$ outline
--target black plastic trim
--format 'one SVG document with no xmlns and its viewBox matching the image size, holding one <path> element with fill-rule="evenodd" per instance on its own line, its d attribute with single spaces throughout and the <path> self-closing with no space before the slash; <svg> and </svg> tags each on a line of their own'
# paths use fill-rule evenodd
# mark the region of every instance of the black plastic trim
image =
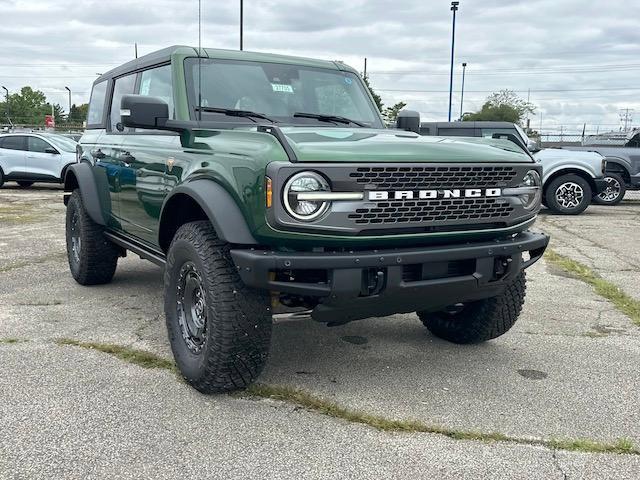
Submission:
<svg viewBox="0 0 640 480">
<path fill-rule="evenodd" d="M 103 209 L 101 205 L 99 194 L 91 168 L 87 163 L 78 163 L 68 167 L 65 175 L 64 184 L 65 191 L 69 192 L 73 190 L 72 186 L 71 176 L 74 176 L 79 187 L 84 207 L 92 220 L 101 225 L 106 225 L 106 221 L 103 215 Z"/>
<path fill-rule="evenodd" d="M 105 232 L 104 234 L 106 238 L 117 245 L 138 255 L 142 258 L 150 261 L 163 268 L 166 263 L 166 257 L 162 252 L 154 250 L 131 238 L 123 235 L 112 232 Z"/>
<path fill-rule="evenodd" d="M 272 135 L 276 138 L 283 148 L 288 157 L 291 162 L 297 162 L 298 160 L 297 156 L 295 152 L 288 141 L 286 137 L 278 126 L 274 125 L 258 125 L 257 131 L 263 133 L 268 133 Z"/>
</svg>

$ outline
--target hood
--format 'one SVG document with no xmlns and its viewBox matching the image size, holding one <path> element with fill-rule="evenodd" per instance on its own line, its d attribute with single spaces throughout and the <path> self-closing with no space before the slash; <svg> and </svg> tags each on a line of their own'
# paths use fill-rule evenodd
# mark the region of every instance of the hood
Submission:
<svg viewBox="0 0 640 480">
<path fill-rule="evenodd" d="M 447 138 L 428 136 L 421 136 L 414 133 L 397 130 L 338 128 L 325 127 L 321 128 L 293 127 L 282 127 L 283 132 L 294 150 L 300 162 L 410 162 L 492 163 L 512 162 L 533 163 L 531 157 L 507 140 L 457 137 Z"/>
</svg>

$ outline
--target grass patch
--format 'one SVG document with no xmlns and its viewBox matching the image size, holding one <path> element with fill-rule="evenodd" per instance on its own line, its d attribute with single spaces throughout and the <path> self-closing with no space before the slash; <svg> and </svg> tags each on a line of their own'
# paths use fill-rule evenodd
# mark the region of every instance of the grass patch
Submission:
<svg viewBox="0 0 640 480">
<path fill-rule="evenodd" d="M 149 369 L 163 369 L 175 372 L 176 368 L 173 362 L 146 351 L 120 345 L 90 342 L 82 342 L 77 340 L 66 338 L 62 338 L 55 341 L 56 344 L 63 346 L 73 346 L 98 351 L 112 355 L 123 361 L 130 363 Z"/>
<path fill-rule="evenodd" d="M 582 439 L 549 440 L 514 437 L 495 432 L 484 432 L 454 429 L 428 424 L 415 420 L 396 420 L 352 410 L 298 389 L 290 387 L 261 384 L 254 384 L 238 395 L 247 395 L 255 397 L 274 399 L 297 405 L 311 411 L 350 422 L 366 425 L 387 432 L 416 433 L 428 433 L 442 435 L 455 440 L 472 440 L 486 442 L 500 442 L 539 446 L 553 449 L 586 452 L 591 453 L 608 453 L 640 455 L 640 451 L 628 439 L 620 439 L 613 443 L 608 443 Z"/>
<path fill-rule="evenodd" d="M 23 339 L 11 337 L 7 338 L 0 338 L 0 344 L 11 344 L 24 343 L 29 341 L 27 339 Z"/>
<path fill-rule="evenodd" d="M 616 285 L 602 278 L 595 272 L 585 265 L 560 254 L 551 249 L 547 249 L 544 258 L 551 264 L 559 268 L 573 277 L 582 281 L 592 286 L 597 294 L 608 300 L 621 312 L 630 318 L 635 324 L 640 326 L 640 301 L 629 296 Z"/>
</svg>

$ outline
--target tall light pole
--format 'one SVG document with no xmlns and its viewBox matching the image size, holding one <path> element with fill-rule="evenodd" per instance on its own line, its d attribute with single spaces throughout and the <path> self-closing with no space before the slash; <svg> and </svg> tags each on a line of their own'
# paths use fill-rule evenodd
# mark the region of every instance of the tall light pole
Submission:
<svg viewBox="0 0 640 480">
<path fill-rule="evenodd" d="M 68 91 L 68 101 L 69 107 L 67 119 L 69 120 L 69 117 L 71 113 L 71 107 L 72 103 L 71 96 L 71 91 L 69 87 L 65 86 L 64 88 Z"/>
<path fill-rule="evenodd" d="M 451 10 L 453 13 L 452 36 L 451 49 L 450 81 L 449 98 L 448 121 L 451 122 L 452 100 L 453 76 L 454 62 L 454 56 L 455 34 L 455 27 L 456 13 L 458 9 L 459 1 L 451 1 Z"/>
<path fill-rule="evenodd" d="M 462 65 L 463 69 L 462 76 L 461 97 L 460 104 L 460 115 L 459 120 L 462 121 L 463 111 L 463 104 L 464 92 L 465 74 L 467 63 L 463 61 Z"/>
<path fill-rule="evenodd" d="M 244 50 L 243 49 L 243 0 L 240 0 L 240 51 Z"/>
<path fill-rule="evenodd" d="M 10 122 L 10 118 L 9 101 L 9 93 L 8 89 L 4 86 L 0 87 L 4 90 L 5 90 L 6 102 L 5 110 L 6 116 L 9 122 Z"/>
</svg>

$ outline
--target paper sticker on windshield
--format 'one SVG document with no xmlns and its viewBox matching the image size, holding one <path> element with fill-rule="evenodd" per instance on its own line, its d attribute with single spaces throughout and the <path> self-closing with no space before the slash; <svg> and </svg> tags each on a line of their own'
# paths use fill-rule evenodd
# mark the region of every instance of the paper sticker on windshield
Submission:
<svg viewBox="0 0 640 480">
<path fill-rule="evenodd" d="M 140 87 L 140 95 L 144 95 L 148 97 L 150 89 L 151 78 L 147 78 L 145 79 L 144 79 Z"/>
<path fill-rule="evenodd" d="M 293 88 L 291 85 L 285 84 L 280 84 L 272 83 L 271 85 L 274 92 L 294 93 Z"/>
<path fill-rule="evenodd" d="M 350 85 L 352 84 L 352 79 L 348 77 L 345 77 L 344 80 L 345 84 Z"/>
</svg>

